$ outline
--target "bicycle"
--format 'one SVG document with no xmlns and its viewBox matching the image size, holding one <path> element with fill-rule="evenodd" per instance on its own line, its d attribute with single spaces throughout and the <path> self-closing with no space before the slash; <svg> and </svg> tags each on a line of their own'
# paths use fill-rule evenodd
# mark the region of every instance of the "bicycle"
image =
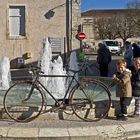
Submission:
<svg viewBox="0 0 140 140">
<path fill-rule="evenodd" d="M 28 69 L 32 72 L 34 76 L 33 80 L 25 81 L 21 81 L 14 84 L 7 90 L 4 96 L 4 97 L 3 103 L 5 111 L 12 120 L 19 122 L 28 122 L 33 120 L 39 116 L 40 115 L 49 112 L 54 112 L 62 110 L 69 115 L 74 114 L 80 119 L 84 121 L 98 121 L 107 116 L 109 110 L 111 105 L 111 94 L 107 87 L 106 88 L 105 84 L 100 81 L 93 79 L 81 78 L 80 83 L 75 77 L 77 76 L 74 76 L 82 70 L 76 71 L 72 70 L 68 70 L 74 73 L 72 74 L 74 75 L 45 75 L 37 68 L 32 68 Z M 39 81 L 39 77 L 63 77 L 70 78 L 70 82 L 66 91 L 63 98 L 62 99 L 58 99 L 54 97 L 53 93 L 52 93 Z M 45 93 L 47 93 L 50 97 L 49 99 L 47 98 Z M 76 85 L 72 86 L 73 81 L 75 81 Z M 54 102 L 50 106 L 50 100 Z M 69 112 L 70 109 L 70 114 Z"/>
</svg>

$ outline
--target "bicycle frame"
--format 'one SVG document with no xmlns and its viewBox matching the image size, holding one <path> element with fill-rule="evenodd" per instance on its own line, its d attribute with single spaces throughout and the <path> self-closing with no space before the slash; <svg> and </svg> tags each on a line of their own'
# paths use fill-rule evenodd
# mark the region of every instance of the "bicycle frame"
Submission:
<svg viewBox="0 0 140 140">
<path fill-rule="evenodd" d="M 91 77 L 91 79 L 86 77 L 80 81 L 76 78 L 76 74 L 82 70 L 76 71 L 72 70 L 68 70 L 74 73 L 71 76 L 70 74 L 66 75 L 43 75 L 40 69 L 35 69 L 31 68 L 33 69 L 28 69 L 32 71 L 34 76 L 32 81 L 30 80 L 19 82 L 16 83 L 9 88 L 4 96 L 4 107 L 6 112 L 9 116 L 12 119 L 19 122 L 24 122 L 33 120 L 41 114 L 43 114 L 49 112 L 61 111 L 67 114 L 74 114 L 79 118 L 85 121 L 96 121 L 101 119 L 106 116 L 110 107 L 111 103 L 111 95 L 109 90 L 108 90 L 107 86 L 100 81 L 96 80 Z M 56 96 L 52 94 L 53 92 L 43 85 L 43 82 L 39 81 L 40 76 L 41 77 L 63 77 L 70 78 L 67 87 L 63 96 L 63 97 L 59 98 L 55 97 Z M 46 101 L 45 103 L 49 103 L 47 102 L 51 100 L 44 100 L 46 95 L 45 93 L 49 94 L 52 102 L 53 99 L 53 104 L 45 104 L 44 105 L 44 101 Z M 23 89 L 18 88 L 23 92 L 16 92 L 20 95 L 16 98 L 14 97 L 18 86 L 23 86 Z M 105 111 L 99 108 L 102 106 L 98 106 L 98 103 L 104 101 L 108 101 L 102 104 L 104 109 L 106 107 Z M 105 95 L 100 102 L 99 98 L 96 95 L 101 95 L 102 92 Z M 94 92 L 87 92 L 88 88 L 92 86 L 93 87 L 90 91 L 92 90 L 96 92 L 94 95 Z M 18 103 L 18 105 L 12 102 L 8 102 L 10 101 L 13 96 L 12 101 L 17 100 L 14 102 Z M 100 111 L 96 114 L 97 109 Z M 75 81 L 75 85 L 73 85 L 73 81 Z M 23 93 L 26 95 L 22 97 Z M 93 112 L 96 115 L 92 115 Z M 35 98 L 37 97 L 42 97 L 40 98 Z M 14 112 L 15 116 L 13 114 Z M 27 84 L 27 89 L 26 87 Z M 27 91 L 28 88 L 28 93 Z M 32 109 L 34 110 L 29 110 Z"/>
<path fill-rule="evenodd" d="M 78 83 L 80 85 L 79 81 L 77 80 L 75 76 L 78 71 L 73 71 L 74 74 L 72 75 L 49 75 L 37 74 L 37 75 L 34 80 L 33 79 L 32 86 L 30 92 L 28 96 L 24 101 L 26 101 L 31 98 L 29 97 L 31 96 L 33 91 L 35 87 L 43 89 L 48 93 L 55 102 L 56 103 L 60 106 L 60 105 L 65 103 L 67 95 L 69 94 L 72 89 L 70 89 L 72 86 L 73 81 L 75 81 L 77 86 Z M 62 97 L 62 101 L 60 104 L 59 99 L 56 99 L 52 94 L 39 80 L 40 77 L 62 77 L 71 78 L 70 82 L 66 91 L 63 98 Z"/>
</svg>

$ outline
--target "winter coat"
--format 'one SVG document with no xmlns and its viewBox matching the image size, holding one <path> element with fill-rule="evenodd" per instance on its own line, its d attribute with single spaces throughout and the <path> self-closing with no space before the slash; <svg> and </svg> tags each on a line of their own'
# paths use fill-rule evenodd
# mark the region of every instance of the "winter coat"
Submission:
<svg viewBox="0 0 140 140">
<path fill-rule="evenodd" d="M 134 45 L 133 48 L 133 58 L 140 57 L 140 47 L 138 45 Z"/>
<path fill-rule="evenodd" d="M 98 49 L 97 62 L 99 64 L 109 64 L 111 61 L 111 54 L 108 48 L 104 45 L 105 46 L 103 46 Z"/>
<path fill-rule="evenodd" d="M 140 69 L 136 71 L 134 67 L 133 66 L 132 72 L 132 76 L 131 80 L 132 86 L 132 95 L 135 97 L 140 97 Z"/>
<path fill-rule="evenodd" d="M 131 44 L 130 46 L 129 44 L 126 48 L 125 55 L 124 53 L 124 58 L 127 63 L 128 68 L 129 66 L 133 66 L 133 52 Z"/>
<path fill-rule="evenodd" d="M 125 69 L 127 70 L 122 73 L 118 72 L 117 71 L 116 75 L 119 80 L 114 80 L 114 82 L 116 85 L 116 96 L 119 97 L 131 97 L 132 96 L 132 92 L 131 79 L 131 71 L 127 69 Z"/>
</svg>

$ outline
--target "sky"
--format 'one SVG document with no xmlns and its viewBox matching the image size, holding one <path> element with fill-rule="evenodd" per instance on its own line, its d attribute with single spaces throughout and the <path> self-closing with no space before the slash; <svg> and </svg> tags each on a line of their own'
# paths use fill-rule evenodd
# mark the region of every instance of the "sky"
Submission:
<svg viewBox="0 0 140 140">
<path fill-rule="evenodd" d="M 87 11 L 93 9 L 122 9 L 127 7 L 127 3 L 128 3 L 133 0 L 81 0 L 81 10 L 82 12 Z"/>
</svg>

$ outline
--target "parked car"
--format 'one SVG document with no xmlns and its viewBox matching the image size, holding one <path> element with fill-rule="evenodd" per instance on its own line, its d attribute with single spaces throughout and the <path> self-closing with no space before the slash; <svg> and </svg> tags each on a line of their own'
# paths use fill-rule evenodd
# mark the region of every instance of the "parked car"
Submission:
<svg viewBox="0 0 140 140">
<path fill-rule="evenodd" d="M 121 48 L 118 41 L 114 40 L 103 40 L 103 44 L 105 44 L 108 49 L 109 49 L 112 54 L 120 55 L 121 53 Z"/>
</svg>

